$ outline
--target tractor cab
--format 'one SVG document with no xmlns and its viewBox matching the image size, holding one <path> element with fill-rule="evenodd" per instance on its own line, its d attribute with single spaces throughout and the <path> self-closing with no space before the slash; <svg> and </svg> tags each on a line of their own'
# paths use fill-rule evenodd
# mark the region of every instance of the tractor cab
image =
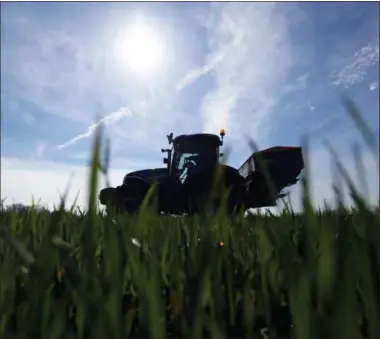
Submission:
<svg viewBox="0 0 380 339">
<path fill-rule="evenodd" d="M 164 163 L 167 164 L 169 175 L 178 179 L 183 183 L 188 175 L 206 167 L 212 167 L 219 163 L 219 159 L 222 155 L 220 152 L 220 148 L 223 144 L 223 138 L 225 134 L 224 130 L 221 130 L 220 137 L 213 134 L 200 134 L 180 135 L 174 138 L 173 139 L 173 134 L 168 135 L 169 144 L 172 144 L 172 149 L 161 150 L 168 153 L 168 157 L 164 159 Z"/>
</svg>

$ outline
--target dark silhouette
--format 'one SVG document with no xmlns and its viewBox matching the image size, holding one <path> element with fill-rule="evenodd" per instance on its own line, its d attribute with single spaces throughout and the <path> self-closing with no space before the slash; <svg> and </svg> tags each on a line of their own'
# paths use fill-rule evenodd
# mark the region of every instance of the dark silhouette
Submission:
<svg viewBox="0 0 380 339">
<path fill-rule="evenodd" d="M 282 190 L 287 187 L 296 183 L 304 165 L 301 147 L 275 147 L 253 153 L 239 169 L 220 163 L 220 148 L 223 144 L 224 129 L 219 136 L 211 134 L 202 134 L 180 135 L 174 138 L 172 133 L 167 136 L 169 144 L 173 148 L 160 150 L 168 155 L 164 159 L 165 168 L 148 169 L 131 172 L 125 176 L 122 185 L 115 188 L 106 188 L 101 190 L 99 195 L 100 203 L 112 208 L 129 213 L 137 212 L 153 183 L 157 183 L 157 211 L 174 214 L 191 213 L 202 213 L 208 211 L 213 211 L 220 206 L 222 200 L 223 192 L 228 192 L 227 203 L 227 213 L 231 214 L 242 209 L 275 206 L 276 200 L 282 196 Z M 218 178 L 218 183 L 213 185 Z"/>
</svg>

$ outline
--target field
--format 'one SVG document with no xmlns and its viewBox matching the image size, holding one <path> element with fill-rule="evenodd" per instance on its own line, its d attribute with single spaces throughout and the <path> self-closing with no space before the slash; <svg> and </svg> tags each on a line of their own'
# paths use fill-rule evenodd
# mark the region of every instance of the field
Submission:
<svg viewBox="0 0 380 339">
<path fill-rule="evenodd" d="M 343 178 L 349 187 L 355 207 L 320 210 L 314 210 L 309 198 L 307 170 L 302 184 L 304 194 L 302 214 L 293 213 L 290 206 L 280 215 L 265 214 L 229 219 L 221 211 L 217 215 L 205 217 L 175 217 L 154 215 L 147 204 L 138 216 L 104 215 L 97 211 L 96 202 L 101 136 L 100 129 L 95 138 L 89 182 L 88 210 L 83 213 L 64 207 L 64 197 L 61 206 L 52 213 L 34 208 L 21 211 L 3 209 L 0 213 L 0 338 L 7 338 L 222 338 L 378 338 L 380 331 L 380 209 L 370 207 L 353 186 L 341 165 L 337 164 Z M 336 188 L 337 202 L 341 192 Z M 101 168 L 101 172 L 107 174 L 106 168 Z"/>
</svg>

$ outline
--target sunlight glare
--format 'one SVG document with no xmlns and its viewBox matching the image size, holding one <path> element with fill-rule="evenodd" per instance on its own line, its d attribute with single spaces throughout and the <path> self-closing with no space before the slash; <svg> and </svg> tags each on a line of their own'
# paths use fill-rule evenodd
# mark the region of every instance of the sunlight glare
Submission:
<svg viewBox="0 0 380 339">
<path fill-rule="evenodd" d="M 143 22 L 139 22 L 134 24 L 126 35 L 120 47 L 120 56 L 122 59 L 135 74 L 142 77 L 146 77 L 150 76 L 159 69 L 163 62 L 163 44 L 157 32 L 151 27 Z"/>
</svg>

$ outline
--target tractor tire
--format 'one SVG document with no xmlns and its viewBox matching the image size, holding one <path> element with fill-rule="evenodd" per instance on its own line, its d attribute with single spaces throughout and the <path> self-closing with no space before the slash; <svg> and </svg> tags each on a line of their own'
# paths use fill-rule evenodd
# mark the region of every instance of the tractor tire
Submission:
<svg viewBox="0 0 380 339">
<path fill-rule="evenodd" d="M 116 211 L 120 213 L 135 214 L 136 214 L 140 211 L 141 204 L 144 198 L 144 195 L 140 194 L 135 194 L 141 192 L 132 192 L 134 193 L 132 196 L 130 191 L 126 189 L 125 185 L 117 187 L 115 194 L 115 203 Z"/>
<path fill-rule="evenodd" d="M 116 193 L 117 188 L 109 187 L 101 190 L 99 194 L 99 200 L 100 204 L 106 206 L 106 213 L 109 214 L 111 210 L 117 210 Z"/>
<path fill-rule="evenodd" d="M 115 188 L 106 188 L 100 191 L 99 198 L 100 203 L 106 206 L 106 213 L 108 214 L 113 212 L 118 213 L 123 213 L 134 214 L 138 212 L 143 198 L 136 196 L 135 197 L 131 196 L 130 192 L 128 192 L 124 186 L 119 186 Z"/>
</svg>

